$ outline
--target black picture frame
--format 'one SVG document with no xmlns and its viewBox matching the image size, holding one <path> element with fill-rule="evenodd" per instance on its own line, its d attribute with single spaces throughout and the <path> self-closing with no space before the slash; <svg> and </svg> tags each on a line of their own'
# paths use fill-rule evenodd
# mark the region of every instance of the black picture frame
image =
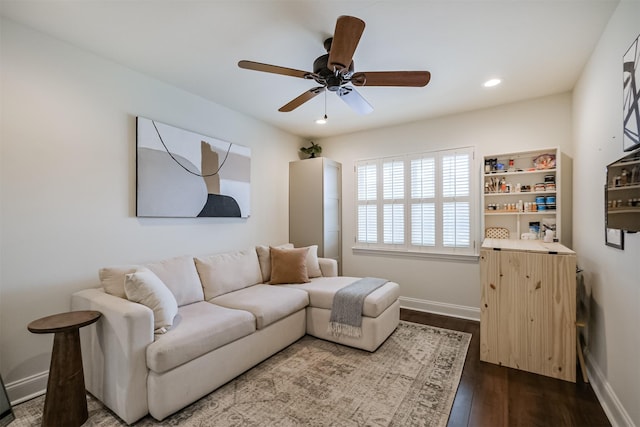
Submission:
<svg viewBox="0 0 640 427">
<path fill-rule="evenodd" d="M 623 151 L 632 151 L 640 146 L 640 46 L 640 34 L 634 41 L 626 52 L 623 57 Z"/>
<path fill-rule="evenodd" d="M 606 245 L 617 249 L 624 250 L 624 231 L 617 229 L 605 228 L 605 243 Z"/>
<path fill-rule="evenodd" d="M 624 250 L 624 231 L 619 229 L 609 228 L 607 222 L 608 193 L 607 189 L 607 185 L 605 183 L 604 192 L 605 196 L 604 205 L 604 210 L 605 218 L 604 216 L 605 230 L 605 243 L 606 245 L 617 249 Z"/>
</svg>

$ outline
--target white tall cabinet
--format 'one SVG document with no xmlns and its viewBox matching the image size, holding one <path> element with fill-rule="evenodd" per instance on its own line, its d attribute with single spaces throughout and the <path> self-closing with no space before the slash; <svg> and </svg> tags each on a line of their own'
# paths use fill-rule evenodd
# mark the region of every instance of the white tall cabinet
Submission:
<svg viewBox="0 0 640 427">
<path fill-rule="evenodd" d="M 318 256 L 335 259 L 338 263 L 338 269 L 341 274 L 341 163 L 322 157 L 289 162 L 289 240 L 297 247 L 313 245 L 318 245 Z"/>
</svg>

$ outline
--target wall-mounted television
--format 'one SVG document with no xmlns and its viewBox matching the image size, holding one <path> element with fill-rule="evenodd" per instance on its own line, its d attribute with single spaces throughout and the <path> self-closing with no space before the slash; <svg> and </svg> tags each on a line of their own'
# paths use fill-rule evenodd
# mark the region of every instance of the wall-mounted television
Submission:
<svg viewBox="0 0 640 427">
<path fill-rule="evenodd" d="M 640 148 L 607 166 L 606 217 L 606 227 L 613 229 L 618 229 L 630 232 L 635 232 L 640 231 Z"/>
</svg>

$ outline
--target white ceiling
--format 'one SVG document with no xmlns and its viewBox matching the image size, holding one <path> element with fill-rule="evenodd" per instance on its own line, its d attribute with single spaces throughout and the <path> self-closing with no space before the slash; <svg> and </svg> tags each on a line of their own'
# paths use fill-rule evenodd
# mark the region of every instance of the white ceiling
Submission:
<svg viewBox="0 0 640 427">
<path fill-rule="evenodd" d="M 487 107 L 571 90 L 619 0 L 441 0 L 323 1 L 301 0 L 279 1 L 270 0 L 236 1 L 124 0 L 63 1 L 0 0 L 0 13 L 4 16 L 170 84 L 303 137 L 322 137 Z M 374 107 L 374 112 L 365 116 L 357 115 L 332 93 L 327 100 L 329 122 L 322 127 L 313 122 L 324 113 L 324 96 L 319 96 L 290 113 L 277 112 L 278 108 L 315 85 L 313 81 L 240 69 L 236 62 L 243 59 L 311 71 L 313 60 L 324 53 L 323 40 L 333 34 L 336 18 L 341 15 L 355 15 L 367 23 L 354 57 L 356 71 L 427 70 L 432 73 L 431 82 L 424 88 L 363 87 L 357 89 Z M 480 85 L 492 77 L 502 77 L 503 84 L 490 90 Z"/>
</svg>

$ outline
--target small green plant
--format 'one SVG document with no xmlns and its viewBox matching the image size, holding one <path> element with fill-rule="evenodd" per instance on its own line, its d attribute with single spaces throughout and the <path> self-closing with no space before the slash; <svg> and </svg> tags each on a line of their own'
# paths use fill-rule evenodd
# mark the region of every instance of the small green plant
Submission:
<svg viewBox="0 0 640 427">
<path fill-rule="evenodd" d="M 310 141 L 311 145 L 310 147 L 304 147 L 300 148 L 300 151 L 305 154 L 309 155 L 309 158 L 315 158 L 317 153 L 318 154 L 322 154 L 322 148 L 320 145 L 316 144 L 312 141 Z"/>
</svg>

